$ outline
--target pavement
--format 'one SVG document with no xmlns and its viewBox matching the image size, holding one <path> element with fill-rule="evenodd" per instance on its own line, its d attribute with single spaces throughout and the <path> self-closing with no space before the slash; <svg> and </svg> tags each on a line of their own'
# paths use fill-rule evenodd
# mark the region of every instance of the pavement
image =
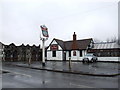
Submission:
<svg viewBox="0 0 120 90">
<path fill-rule="evenodd" d="M 101 62 L 91 63 L 87 63 L 83 64 L 82 62 L 71 62 L 71 65 L 69 65 L 69 62 L 61 61 L 62 62 L 58 61 L 46 61 L 45 66 L 45 67 L 42 66 L 42 62 L 38 61 L 35 61 L 34 63 L 33 61 L 31 65 L 28 65 L 28 63 L 20 62 L 3 62 L 3 65 L 12 65 L 20 67 L 35 69 L 39 70 L 43 70 L 55 72 L 64 73 L 78 74 L 85 75 L 96 76 L 111 77 L 120 75 L 119 71 L 120 71 L 119 65 L 120 63 L 111 63 L 107 62 L 109 63 Z"/>
</svg>

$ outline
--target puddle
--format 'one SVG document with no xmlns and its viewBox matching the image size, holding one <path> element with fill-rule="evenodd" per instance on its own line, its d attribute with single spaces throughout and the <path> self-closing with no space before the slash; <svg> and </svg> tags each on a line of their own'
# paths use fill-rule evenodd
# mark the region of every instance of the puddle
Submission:
<svg viewBox="0 0 120 90">
<path fill-rule="evenodd" d="M 2 74 L 11 73 L 7 71 L 6 71 L 2 71 Z"/>
</svg>

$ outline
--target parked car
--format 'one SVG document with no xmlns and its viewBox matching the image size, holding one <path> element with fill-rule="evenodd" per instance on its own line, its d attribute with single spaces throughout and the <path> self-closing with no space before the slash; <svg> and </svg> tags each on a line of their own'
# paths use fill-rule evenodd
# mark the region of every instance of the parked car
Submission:
<svg viewBox="0 0 120 90">
<path fill-rule="evenodd" d="M 87 62 L 96 62 L 98 60 L 97 56 L 96 56 L 92 53 L 88 54 L 87 54 L 84 56 L 82 61 L 84 62 L 82 63 Z"/>
</svg>

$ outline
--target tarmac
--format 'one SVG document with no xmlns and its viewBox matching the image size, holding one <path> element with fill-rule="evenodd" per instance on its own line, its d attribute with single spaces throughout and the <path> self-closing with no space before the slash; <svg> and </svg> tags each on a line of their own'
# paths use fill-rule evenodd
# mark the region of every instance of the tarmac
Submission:
<svg viewBox="0 0 120 90">
<path fill-rule="evenodd" d="M 86 75 L 93 76 L 108 77 L 112 77 L 120 75 L 119 70 L 120 70 L 119 67 L 119 63 L 108 63 L 110 62 L 106 63 L 102 62 L 90 63 L 83 64 L 82 62 L 71 62 L 71 63 L 63 61 L 59 62 L 61 61 L 46 61 L 45 66 L 42 66 L 42 62 L 38 61 L 34 61 L 36 62 L 32 62 L 30 66 L 28 63 L 22 62 L 3 62 L 3 66 L 6 65 L 11 65 L 19 67 L 34 69 L 38 70 L 42 70 L 61 73 L 75 74 Z"/>
</svg>

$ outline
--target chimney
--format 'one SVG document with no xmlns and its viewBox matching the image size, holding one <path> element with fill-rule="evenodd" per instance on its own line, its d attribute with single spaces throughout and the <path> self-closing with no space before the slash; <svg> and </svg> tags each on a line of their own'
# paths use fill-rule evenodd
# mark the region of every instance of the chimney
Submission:
<svg viewBox="0 0 120 90">
<path fill-rule="evenodd" d="M 74 31 L 73 37 L 73 41 L 76 41 L 76 35 Z"/>
<path fill-rule="evenodd" d="M 72 47 L 70 47 L 74 50 L 78 49 L 77 40 L 76 39 L 76 35 L 74 31 L 73 38 Z"/>
</svg>

